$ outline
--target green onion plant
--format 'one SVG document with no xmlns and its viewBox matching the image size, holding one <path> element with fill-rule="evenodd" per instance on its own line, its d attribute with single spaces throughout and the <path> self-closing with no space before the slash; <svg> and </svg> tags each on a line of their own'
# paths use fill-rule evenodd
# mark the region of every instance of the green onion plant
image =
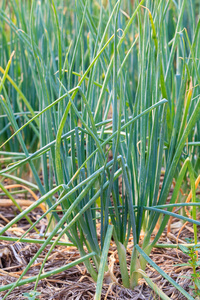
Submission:
<svg viewBox="0 0 200 300">
<path fill-rule="evenodd" d="M 146 263 L 150 264 L 188 299 L 194 299 L 148 257 L 152 249 L 158 241 L 164 230 L 171 215 L 193 224 L 195 235 L 194 243 L 197 244 L 197 227 L 200 223 L 196 218 L 197 201 L 195 191 L 195 183 L 200 167 L 199 161 L 200 133 L 200 65 L 198 57 L 200 50 L 200 21 L 199 16 L 200 8 L 198 1 L 182 0 L 100 1 L 80 0 L 72 1 L 54 0 L 34 1 L 12 0 L 8 2 L 2 0 L 0 12 L 0 38 L 1 42 L 0 55 L 0 94 L 1 154 L 7 167 L 0 171 L 1 178 L 11 178 L 17 182 L 22 182 L 16 172 L 28 165 L 34 179 L 33 188 L 39 190 L 41 198 L 17 216 L 0 231 L 1 239 L 8 228 L 25 216 L 41 203 L 47 203 L 47 211 L 29 229 L 22 239 L 26 241 L 25 235 L 44 217 L 50 216 L 48 233 L 39 250 L 27 265 L 19 279 L 11 285 L 0 287 L 0 291 L 10 289 L 3 299 L 17 286 L 35 281 L 35 290 L 40 279 L 51 274 L 41 273 L 48 257 L 63 235 L 67 236 L 67 243 L 71 243 L 79 249 L 81 259 L 74 263 L 83 262 L 91 276 L 98 283 L 95 298 L 100 300 L 104 271 L 114 277 L 107 263 L 108 249 L 112 235 L 117 247 L 123 286 L 133 289 L 138 283 L 139 278 L 143 276 L 151 287 L 155 289 L 155 284 L 149 279 L 145 272 Z M 179 190 L 187 176 L 190 180 L 192 193 L 192 219 L 172 212 Z M 27 280 L 21 280 L 29 268 L 49 243 L 51 245 L 38 275 Z M 131 263 L 129 269 L 126 260 L 126 251 L 131 236 L 133 237 Z M 173 179 L 176 184 L 169 204 L 167 200 Z M 163 299 L 169 299 L 158 287 L 155 292 Z M 56 212 L 57 205 L 61 205 L 63 214 L 61 219 Z M 97 225 L 100 220 L 100 240 L 97 232 Z M 161 173 L 165 173 L 161 189 L 160 184 Z M 152 236 L 159 222 L 160 226 L 152 240 Z M 23 184 L 30 186 L 29 181 L 23 179 Z M 42 181 L 39 175 L 40 167 L 42 171 Z M 139 238 L 144 231 L 144 239 Z M 61 270 L 54 270 L 51 275 Z M 67 269 L 71 264 L 62 267 Z"/>
</svg>

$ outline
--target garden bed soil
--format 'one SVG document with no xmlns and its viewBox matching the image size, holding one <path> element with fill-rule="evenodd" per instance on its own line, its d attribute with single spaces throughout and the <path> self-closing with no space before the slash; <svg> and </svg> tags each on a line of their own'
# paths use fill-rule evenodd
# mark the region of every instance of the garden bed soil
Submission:
<svg viewBox="0 0 200 300">
<path fill-rule="evenodd" d="M 39 281 L 37 291 L 41 293 L 37 299 L 55 299 L 62 300 L 94 299 L 96 286 L 85 267 L 83 263 L 64 272 Z M 0 281 L 2 286 L 16 281 L 24 268 L 33 256 L 39 250 L 40 244 L 15 243 L 6 241 L 0 241 L 0 261 L 1 265 L 0 274 Z M 149 288 L 144 279 L 141 279 L 138 286 L 133 290 L 127 289 L 122 286 L 118 258 L 115 243 L 110 245 L 109 256 L 109 262 L 113 267 L 113 272 L 116 279 L 115 283 L 108 284 L 104 281 L 102 293 L 102 299 L 134 299 L 159 299 L 155 292 Z M 192 290 L 189 286 L 191 285 L 190 278 L 192 271 L 189 267 L 176 266 L 176 264 L 188 263 L 188 256 L 179 250 L 175 249 L 154 248 L 150 255 L 151 259 L 181 286 L 192 295 Z M 53 251 L 46 263 L 44 268 L 45 272 L 55 269 L 75 260 L 80 257 L 76 247 L 57 246 Z M 160 287 L 165 294 L 172 299 L 176 299 L 185 300 L 184 296 L 177 291 L 173 286 L 148 264 L 145 271 L 155 284 Z M 170 232 L 167 237 L 166 230 L 159 241 L 159 243 L 171 244 L 176 243 L 176 238 L 182 224 L 178 219 L 173 219 Z M 0 223 L 2 227 L 17 214 L 17 209 L 13 206 L 0 208 Z M 26 299 L 22 294 L 34 290 L 34 282 L 26 285 L 15 288 L 13 292 L 6 299 Z M 18 238 L 26 231 L 29 225 L 25 219 L 22 219 L 17 226 L 13 226 L 6 234 L 10 236 L 14 236 Z M 32 276 L 37 275 L 43 259 L 48 250 L 46 248 L 25 276 Z M 179 238 L 179 242 L 184 243 L 186 238 L 193 237 L 193 229 L 191 225 L 187 225 L 181 232 Z M 37 207 L 30 215 L 33 222 L 43 213 L 41 209 Z M 130 264 L 131 252 L 133 245 L 131 238 L 130 240 L 127 252 L 127 257 L 128 267 Z M 38 229 L 43 232 L 47 224 L 44 220 L 40 222 Z M 27 238 L 38 238 L 34 232 L 28 234 Z M 0 296 L 3 297 L 6 292 L 1 292 Z"/>
</svg>

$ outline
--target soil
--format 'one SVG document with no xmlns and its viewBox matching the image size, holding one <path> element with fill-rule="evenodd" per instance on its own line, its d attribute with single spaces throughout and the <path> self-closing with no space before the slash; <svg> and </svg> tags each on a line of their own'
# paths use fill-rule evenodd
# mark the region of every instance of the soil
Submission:
<svg viewBox="0 0 200 300">
<path fill-rule="evenodd" d="M 70 300 L 87 299 L 94 299 L 96 286 L 85 267 L 83 263 L 66 271 L 39 281 L 37 292 L 41 292 L 37 299 L 65 299 Z M 20 275 L 24 268 L 40 247 L 40 244 L 16 243 L 5 241 L 0 241 L 0 279 L 1 285 L 5 285 L 14 282 Z M 181 286 L 192 295 L 191 282 L 190 281 L 192 270 L 189 266 L 177 266 L 177 264 L 187 263 L 189 257 L 179 250 L 175 248 L 154 248 L 151 253 L 150 257 L 157 265 L 177 282 Z M 139 299 L 160 299 L 155 293 L 147 284 L 144 279 L 141 279 L 138 286 L 133 290 L 127 289 L 122 286 L 118 258 L 115 244 L 111 244 L 109 252 L 109 259 L 108 263 L 113 264 L 113 272 L 116 279 L 115 283 L 110 283 L 103 282 L 102 299 L 130 299 L 134 300 Z M 80 257 L 76 247 L 57 246 L 53 251 L 45 265 L 45 272 L 55 269 L 75 260 Z M 173 286 L 149 265 L 147 263 L 146 273 L 156 285 L 160 287 L 165 294 L 171 299 L 186 299 L 183 295 L 178 292 Z M 177 243 L 177 237 L 182 224 L 179 219 L 173 219 L 169 235 L 166 229 L 158 243 L 171 244 Z M 18 212 L 14 206 L 5 207 L 1 205 L 0 210 L 0 226 L 3 227 L 8 222 L 15 217 Z M 29 225 L 26 219 L 22 219 L 19 223 L 7 231 L 5 235 L 19 238 L 28 229 Z M 34 290 L 34 282 L 17 288 L 5 299 L 26 299 L 22 294 Z M 32 276 L 38 274 L 42 261 L 48 249 L 45 250 L 34 263 L 25 276 Z M 181 232 L 178 238 L 178 243 L 185 243 L 187 238 L 193 238 L 193 227 L 189 223 Z M 42 208 L 37 208 L 29 214 L 30 218 L 34 221 L 42 214 Z M 127 257 L 128 267 L 130 264 L 131 252 L 133 245 L 131 238 L 130 240 L 127 252 Z M 40 232 L 44 232 L 47 225 L 47 220 L 42 220 L 39 224 L 38 228 Z M 33 231 L 26 236 L 26 238 L 39 238 Z M 0 300 L 6 293 L 6 291 L 0 293 Z"/>
</svg>

